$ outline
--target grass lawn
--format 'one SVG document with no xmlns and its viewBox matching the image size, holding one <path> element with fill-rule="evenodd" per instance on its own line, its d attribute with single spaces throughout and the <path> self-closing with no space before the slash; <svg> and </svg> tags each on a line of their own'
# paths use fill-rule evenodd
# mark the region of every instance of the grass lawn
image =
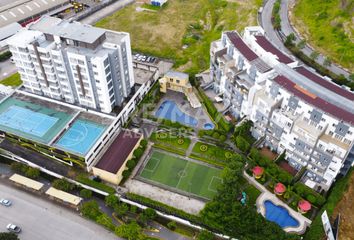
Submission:
<svg viewBox="0 0 354 240">
<path fill-rule="evenodd" d="M 179 71 L 186 71 L 190 73 L 195 73 L 209 68 L 209 55 L 210 43 L 215 40 L 220 38 L 222 31 L 236 29 L 241 30 L 246 26 L 256 24 L 257 11 L 262 2 L 261 0 L 251 0 L 247 1 L 235 0 L 224 1 L 222 0 L 196 0 L 192 1 L 182 0 L 169 0 L 166 5 L 156 12 L 146 11 L 136 11 L 136 7 L 141 7 L 141 4 L 137 3 L 128 6 L 118 11 L 112 15 L 98 22 L 96 26 L 110 29 L 118 31 L 123 31 L 131 33 L 131 41 L 133 50 L 147 53 L 166 58 L 174 59 L 176 63 L 175 67 L 179 67 Z M 189 46 L 184 50 L 183 45 Z"/>
<path fill-rule="evenodd" d="M 247 204 L 251 206 L 253 206 L 255 204 L 258 197 L 261 193 L 257 188 L 252 185 L 248 185 L 243 191 L 245 191 L 247 195 Z"/>
<path fill-rule="evenodd" d="M 152 133 L 150 138 L 155 144 L 154 146 L 162 148 L 179 154 L 184 155 L 189 146 L 191 142 L 192 141 L 188 138 L 184 137 L 177 137 L 177 136 L 167 132 L 161 132 L 157 133 L 156 132 Z"/>
<path fill-rule="evenodd" d="M 236 154 L 232 152 L 216 146 L 200 142 L 197 142 L 194 146 L 191 153 L 190 157 L 193 158 L 211 163 L 218 165 L 224 166 L 226 163 L 228 159 L 229 159 Z"/>
<path fill-rule="evenodd" d="M 0 81 L 1 84 L 8 86 L 14 86 L 16 87 L 22 84 L 22 79 L 21 81 L 20 74 L 18 73 L 16 73 Z"/>
<path fill-rule="evenodd" d="M 140 175 L 142 177 L 146 179 L 178 190 L 196 195 L 206 199 L 211 199 L 217 192 L 218 186 L 222 183 L 221 170 L 192 162 L 157 151 L 153 151 L 151 157 Z"/>
<path fill-rule="evenodd" d="M 311 45 L 319 51 L 329 56 L 334 61 L 347 68 L 351 71 L 354 71 L 354 26 L 352 22 L 354 3 L 354 1 L 334 0 L 330 1 L 316 0 L 298 0 L 294 8 L 293 15 L 291 19 L 295 26 Z"/>
</svg>

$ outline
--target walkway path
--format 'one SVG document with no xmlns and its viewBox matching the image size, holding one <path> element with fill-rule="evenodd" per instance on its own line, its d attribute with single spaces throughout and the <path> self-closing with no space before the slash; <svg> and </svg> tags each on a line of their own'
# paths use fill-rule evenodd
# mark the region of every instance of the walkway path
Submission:
<svg viewBox="0 0 354 240">
<path fill-rule="evenodd" d="M 282 0 L 281 3 L 280 13 L 281 23 L 281 31 L 279 32 L 274 29 L 271 21 L 272 17 L 272 12 L 273 6 L 276 0 L 268 0 L 265 4 L 262 12 L 260 18 L 260 24 L 265 31 L 266 35 L 273 43 L 276 46 L 282 51 L 289 53 L 292 55 L 286 47 L 284 46 L 281 35 L 287 36 L 291 33 L 294 33 L 296 37 L 296 43 L 300 42 L 302 38 L 290 23 L 288 13 L 289 9 L 289 5 L 294 3 L 294 0 Z M 338 75 L 342 74 L 346 77 L 350 76 L 350 72 L 333 63 L 329 66 L 324 66 L 323 63 L 325 59 L 325 55 L 324 57 L 321 53 L 315 61 L 332 72 Z M 307 44 L 301 51 L 306 55 L 310 57 L 311 54 L 314 50 Z"/>
</svg>

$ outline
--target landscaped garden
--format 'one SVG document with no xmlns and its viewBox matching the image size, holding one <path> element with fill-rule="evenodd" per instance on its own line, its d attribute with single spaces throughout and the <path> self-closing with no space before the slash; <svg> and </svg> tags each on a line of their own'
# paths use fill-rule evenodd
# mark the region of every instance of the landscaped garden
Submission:
<svg viewBox="0 0 354 240">
<path fill-rule="evenodd" d="M 156 132 L 152 133 L 150 138 L 154 143 L 154 147 L 160 148 L 168 151 L 176 153 L 181 155 L 185 155 L 188 148 L 191 142 L 189 138 L 169 132 L 170 131 L 158 131 L 160 132 Z"/>
<path fill-rule="evenodd" d="M 135 51 L 143 52 L 166 58 L 172 59 L 176 61 L 176 67 L 181 67 L 178 69 L 191 73 L 196 73 L 202 70 L 209 68 L 209 53 L 210 43 L 220 37 L 222 31 L 236 29 L 241 30 L 246 26 L 252 25 L 256 24 L 257 11 L 263 2 L 259 0 L 241 1 L 207 0 L 186 1 L 182 0 L 173 0 L 168 2 L 166 6 L 155 12 L 147 11 L 137 11 L 138 3 L 130 5 L 118 11 L 112 15 L 98 22 L 96 26 L 110 29 L 118 31 L 125 31 L 131 34 L 132 49 Z"/>
<path fill-rule="evenodd" d="M 354 69 L 354 42 L 353 38 L 354 32 L 352 18 L 354 3 L 353 1 L 337 0 L 330 1 L 314 0 L 298 0 L 295 5 L 291 20 L 304 38 L 316 49 L 326 55 L 335 62 L 347 68 L 352 72 Z"/>
</svg>

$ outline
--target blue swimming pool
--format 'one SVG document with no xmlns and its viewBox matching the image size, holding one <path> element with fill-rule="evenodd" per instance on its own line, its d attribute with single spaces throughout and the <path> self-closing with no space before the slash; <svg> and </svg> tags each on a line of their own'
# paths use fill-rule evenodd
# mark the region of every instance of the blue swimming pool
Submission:
<svg viewBox="0 0 354 240">
<path fill-rule="evenodd" d="M 203 127 L 204 129 L 209 130 L 214 129 L 214 124 L 210 123 L 205 123 Z"/>
<path fill-rule="evenodd" d="M 266 214 L 265 218 L 270 221 L 277 223 L 280 227 L 284 228 L 289 227 L 295 227 L 299 225 L 299 222 L 289 214 L 288 210 L 281 206 L 275 205 L 272 201 L 268 200 L 264 202 L 264 205 L 266 210 Z"/>
<path fill-rule="evenodd" d="M 190 126 L 194 127 L 198 124 L 198 120 L 195 118 L 182 112 L 174 101 L 167 100 L 162 103 L 157 111 L 156 110 L 155 116 L 159 118 L 162 118 L 181 123 L 181 124 Z"/>
<path fill-rule="evenodd" d="M 76 120 L 73 124 L 64 134 L 59 140 L 56 144 L 58 146 L 69 151 L 81 154 L 81 155 L 85 155 L 95 143 L 101 135 L 105 129 L 105 127 L 101 125 L 89 121 L 83 120 Z"/>
</svg>

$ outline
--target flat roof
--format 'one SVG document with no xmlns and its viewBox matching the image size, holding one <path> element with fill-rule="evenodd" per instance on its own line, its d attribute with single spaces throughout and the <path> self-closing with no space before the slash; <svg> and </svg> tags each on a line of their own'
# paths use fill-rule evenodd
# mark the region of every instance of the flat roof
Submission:
<svg viewBox="0 0 354 240">
<path fill-rule="evenodd" d="M 94 43 L 100 37 L 105 34 L 105 30 L 100 28 L 93 27 L 89 25 L 82 24 L 78 22 L 70 22 L 66 20 L 62 20 L 58 18 L 47 16 L 43 16 L 36 22 L 30 25 L 29 30 L 36 30 L 44 33 L 59 36 L 68 39 L 70 39 L 82 42 L 90 43 Z"/>
<path fill-rule="evenodd" d="M 317 74 L 313 72 L 312 72 L 304 67 L 300 67 L 295 69 L 297 72 L 320 85 L 344 97 L 350 100 L 354 101 L 354 93 L 339 86 L 338 85 L 327 80 Z"/>
<path fill-rule="evenodd" d="M 39 190 L 43 187 L 44 184 L 41 183 L 31 179 L 17 174 L 13 174 L 9 179 L 14 182 L 18 183 L 27 187 L 38 191 Z"/>
<path fill-rule="evenodd" d="M 0 8 L 0 27 L 2 27 L 12 23 L 21 21 L 30 17 L 41 13 L 52 8 L 70 1 L 66 0 L 19 0 L 1 7 Z"/>
<path fill-rule="evenodd" d="M 82 200 L 83 199 L 75 195 L 59 190 L 52 187 L 50 187 L 46 192 L 46 194 L 61 200 L 65 202 L 69 203 L 76 206 L 79 205 Z"/>
<path fill-rule="evenodd" d="M 21 28 L 22 30 L 22 26 L 16 22 L 9 24 L 3 27 L 0 27 L 0 41 L 1 41 L 13 35 L 19 31 Z"/>
<path fill-rule="evenodd" d="M 101 159 L 95 167 L 115 174 L 117 173 L 124 163 L 129 155 L 132 151 L 141 137 L 142 135 L 138 133 L 128 130 L 123 129 L 105 153 Z"/>
<path fill-rule="evenodd" d="M 257 43 L 265 50 L 277 56 L 279 61 L 283 63 L 288 64 L 294 62 L 291 58 L 287 56 L 277 48 L 270 42 L 269 42 L 265 36 L 262 36 L 258 35 L 260 36 L 255 36 L 256 40 Z"/>
<path fill-rule="evenodd" d="M 354 112 L 348 112 L 348 111 L 333 104 L 312 93 L 307 95 L 306 91 L 301 91 L 296 83 L 293 82 L 284 76 L 280 75 L 276 76 L 273 80 L 282 87 L 301 99 L 318 108 L 325 112 L 326 112 L 339 119 L 341 119 L 353 125 L 354 123 Z"/>
<path fill-rule="evenodd" d="M 169 77 L 183 79 L 189 79 L 189 75 L 185 73 L 181 72 L 174 71 L 170 71 L 166 73 L 165 76 L 165 77 Z"/>
</svg>

